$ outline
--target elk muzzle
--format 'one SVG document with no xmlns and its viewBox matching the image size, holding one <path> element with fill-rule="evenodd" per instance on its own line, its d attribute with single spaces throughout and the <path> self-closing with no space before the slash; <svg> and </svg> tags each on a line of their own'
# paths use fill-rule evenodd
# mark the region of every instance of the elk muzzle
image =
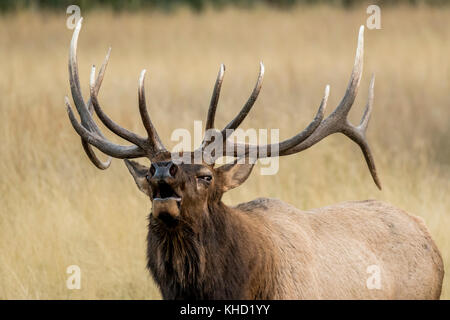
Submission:
<svg viewBox="0 0 450 320">
<path fill-rule="evenodd" d="M 173 187 L 176 181 L 178 170 L 177 165 L 170 161 L 167 162 L 153 163 L 150 169 L 150 182 L 152 186 L 153 196 L 153 202 L 152 214 L 155 218 L 160 220 L 169 226 L 176 224 L 180 214 L 181 197 L 176 192 Z"/>
</svg>

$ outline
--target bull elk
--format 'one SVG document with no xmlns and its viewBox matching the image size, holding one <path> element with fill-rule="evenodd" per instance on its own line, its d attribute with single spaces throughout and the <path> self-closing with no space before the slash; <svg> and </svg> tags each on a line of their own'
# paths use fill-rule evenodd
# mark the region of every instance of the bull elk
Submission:
<svg viewBox="0 0 450 320">
<path fill-rule="evenodd" d="M 139 110 L 148 137 L 144 138 L 118 125 L 106 115 L 100 106 L 97 96 L 109 57 L 109 51 L 97 76 L 93 66 L 90 78 L 90 98 L 86 103 L 81 93 L 78 72 L 77 43 L 81 25 L 81 19 L 74 30 L 70 47 L 69 66 L 70 88 L 81 122 L 76 119 L 67 96 L 65 101 L 69 118 L 90 160 L 100 169 L 108 169 L 112 157 L 124 160 L 139 189 L 149 197 L 153 207 L 149 217 L 147 244 L 147 266 L 165 299 L 439 299 L 444 271 L 441 256 L 422 220 L 386 203 L 373 200 L 347 202 L 308 211 L 301 211 L 291 205 L 276 199 L 260 198 L 231 207 L 224 204 L 221 199 L 225 192 L 242 184 L 249 176 L 254 165 L 249 161 L 240 164 L 237 160 L 259 150 L 278 150 L 278 154 L 267 152 L 266 157 L 291 155 L 303 151 L 333 133 L 342 133 L 360 146 L 375 184 L 381 189 L 372 154 L 365 137 L 374 99 L 374 76 L 370 82 L 367 105 L 360 124 L 356 127 L 349 123 L 347 116 L 354 102 L 361 77 L 363 64 L 363 27 L 360 28 L 355 60 L 349 83 L 343 98 L 334 111 L 324 119 L 324 113 L 330 89 L 327 85 L 315 118 L 305 129 L 291 138 L 277 144 L 265 145 L 253 145 L 229 141 L 227 132 L 238 127 L 250 111 L 260 91 L 264 72 L 262 64 L 256 85 L 248 101 L 234 119 L 221 131 L 224 138 L 220 143 L 233 151 L 234 161 L 216 168 L 213 163 L 186 163 L 173 161 L 171 153 L 165 148 L 147 112 L 144 90 L 145 70 L 141 73 L 138 92 Z M 214 120 L 225 69 L 222 64 L 213 91 L 206 122 L 206 130 L 214 129 Z M 118 136 L 130 142 L 131 146 L 118 145 L 106 139 L 92 118 L 94 111 L 105 126 Z M 370 266 L 377 266 L 380 285 L 375 288 L 368 286 Z M 129 159 L 147 156 L 152 166 L 147 167 Z M 111 157 L 102 162 L 93 151 L 92 146 Z M 211 141 L 204 139 L 203 144 L 196 150 L 186 154 L 202 153 Z M 244 150 L 244 154 L 238 154 L 237 150 Z"/>
</svg>

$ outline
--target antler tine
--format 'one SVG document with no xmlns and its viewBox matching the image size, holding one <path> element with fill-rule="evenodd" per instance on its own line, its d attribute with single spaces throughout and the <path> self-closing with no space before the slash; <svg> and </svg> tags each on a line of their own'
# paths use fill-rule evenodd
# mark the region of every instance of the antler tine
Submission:
<svg viewBox="0 0 450 320">
<path fill-rule="evenodd" d="M 96 113 L 100 119 L 105 125 L 107 127 L 113 132 L 124 139 L 143 148 L 145 147 L 146 141 L 145 139 L 130 131 L 120 126 L 112 120 L 104 113 L 99 104 L 96 93 L 95 72 L 95 66 L 92 66 L 90 80 L 90 101 L 91 101 Z"/>
<path fill-rule="evenodd" d="M 369 86 L 369 89 L 368 98 L 365 110 L 359 126 L 358 127 L 365 132 L 367 129 L 368 125 L 371 115 L 374 97 L 374 90 L 375 76 L 373 73 L 371 79 Z"/>
<path fill-rule="evenodd" d="M 107 66 L 109 61 L 112 48 L 110 47 L 109 47 L 103 63 L 99 71 L 98 78 L 98 79 L 95 84 L 95 93 L 98 94 L 98 92 L 102 83 L 106 69 Z"/>
<path fill-rule="evenodd" d="M 83 98 L 80 86 L 78 67 L 77 56 L 77 47 L 78 39 L 82 24 L 83 18 L 80 18 L 79 22 L 78 22 L 74 31 L 70 46 L 69 59 L 69 79 L 71 90 L 72 96 L 75 103 L 76 108 L 80 116 L 82 125 L 94 130 L 98 133 L 99 131 L 98 127 L 95 123 L 91 117 L 87 106 Z"/>
<path fill-rule="evenodd" d="M 105 162 L 101 161 L 96 155 L 91 145 L 88 144 L 85 140 L 81 139 L 82 146 L 92 163 L 98 168 L 102 170 L 106 169 L 110 166 L 112 158 L 109 156 Z M 101 67 L 95 83 L 95 93 L 98 94 L 106 69 L 110 55 L 111 49 L 110 47 L 103 63 Z M 92 115 L 94 111 L 92 103 L 89 97 L 88 106 L 88 112 Z"/>
<path fill-rule="evenodd" d="M 111 47 L 109 47 L 106 55 L 98 74 L 97 79 L 96 79 L 94 88 L 95 90 L 95 95 L 98 95 L 104 76 L 109 60 L 111 52 Z M 91 115 L 94 111 L 93 105 L 91 101 L 91 99 L 89 96 L 88 105 L 88 109 Z"/>
<path fill-rule="evenodd" d="M 368 100 L 366 106 L 365 111 L 359 126 L 356 127 L 352 125 L 347 121 L 342 130 L 340 131 L 360 146 L 362 152 L 364 156 L 368 167 L 374 181 L 377 186 L 380 190 L 382 189 L 381 182 L 377 174 L 376 168 L 373 156 L 367 141 L 366 136 L 366 132 L 372 109 L 374 94 L 374 84 L 375 78 L 373 74 L 369 87 Z"/>
<path fill-rule="evenodd" d="M 96 132 L 97 134 L 102 135 L 99 129 L 86 113 L 92 114 L 92 106 L 89 100 L 88 106 L 87 108 L 83 99 L 79 83 L 77 59 L 77 43 L 82 21 L 81 17 L 76 27 L 71 41 L 69 55 L 69 78 L 72 95 L 83 126 L 85 126 Z M 82 145 L 86 153 L 95 166 L 103 170 L 108 168 L 111 163 L 111 158 L 109 158 L 104 162 L 99 159 L 90 145 L 86 141 L 82 139 Z M 102 80 L 100 73 L 97 82 L 97 87 L 99 88 Z M 103 73 L 106 66 L 107 61 L 102 65 Z"/>
<path fill-rule="evenodd" d="M 143 123 L 148 135 L 148 141 L 153 152 L 166 151 L 166 149 L 163 144 L 159 137 L 157 132 L 153 125 L 147 110 L 145 96 L 145 92 L 144 83 L 146 71 L 145 69 L 140 73 L 139 84 L 138 94 L 139 100 L 139 109 L 142 120 Z"/>
<path fill-rule="evenodd" d="M 343 98 L 336 109 L 324 120 L 313 134 L 306 140 L 302 143 L 294 147 L 279 155 L 284 155 L 296 153 L 304 150 L 310 147 L 327 136 L 334 133 L 342 131 L 350 125 L 347 119 L 348 113 L 355 99 L 361 76 L 363 65 L 363 37 L 364 27 L 361 25 L 359 32 L 358 43 L 358 47 L 356 51 L 355 62 L 347 89 Z"/>
<path fill-rule="evenodd" d="M 350 110 L 355 100 L 359 86 L 363 69 L 364 40 L 364 26 L 361 26 L 359 30 L 358 43 L 355 58 L 354 64 L 348 85 L 344 96 L 338 106 L 333 112 L 332 115 L 337 115 L 346 116 Z"/>
<path fill-rule="evenodd" d="M 292 154 L 300 152 L 312 146 L 324 138 L 334 133 L 339 132 L 344 134 L 359 145 L 363 153 L 374 182 L 381 191 L 381 183 L 376 171 L 374 160 L 365 136 L 372 108 L 374 95 L 374 86 L 375 76 L 372 77 L 369 87 L 368 99 L 365 111 L 359 126 L 357 127 L 351 125 L 347 118 L 348 113 L 354 102 L 361 77 L 363 65 L 363 36 L 364 28 L 362 25 L 359 32 L 358 46 L 353 69 L 345 95 L 338 106 L 320 125 L 313 133 L 312 135 L 303 142 L 283 152 L 280 152 L 280 156 Z"/>
<path fill-rule="evenodd" d="M 214 128 L 214 123 L 217 106 L 220 94 L 222 84 L 225 70 L 225 65 L 221 63 L 219 71 L 215 84 L 208 111 L 207 119 L 205 129 L 205 131 Z"/>
<path fill-rule="evenodd" d="M 69 76 L 71 91 L 75 104 L 77 110 L 80 116 L 81 124 L 76 119 L 67 96 L 65 99 L 68 115 L 73 127 L 82 139 L 82 145 L 90 160 L 100 169 L 105 169 L 109 167 L 110 163 L 110 158 L 105 163 L 98 159 L 90 145 L 92 145 L 110 156 L 118 158 L 134 158 L 148 155 L 145 150 L 138 145 L 130 146 L 123 146 L 115 144 L 106 139 L 94 121 L 88 107 L 85 103 L 81 92 L 78 72 L 77 53 L 77 43 L 82 24 L 82 17 L 76 27 L 71 42 L 69 56 Z M 108 53 L 102 66 L 96 81 L 94 83 L 95 71 L 91 73 L 91 98 L 88 103 L 89 106 L 95 102 L 98 106 L 98 102 L 96 99 L 96 95 L 100 88 L 109 58 L 110 50 Z"/>
<path fill-rule="evenodd" d="M 377 174 L 376 168 L 373 156 L 369 146 L 366 139 L 366 132 L 370 118 L 372 110 L 374 95 L 374 87 L 375 77 L 373 74 L 371 80 L 369 87 L 368 99 L 364 113 L 359 126 L 355 127 L 348 123 L 347 124 L 343 132 L 346 135 L 360 146 L 373 179 L 378 188 L 381 190 L 382 188 L 381 182 Z"/>
<path fill-rule="evenodd" d="M 98 169 L 105 170 L 110 166 L 112 158 L 113 157 L 109 156 L 108 157 L 105 161 L 101 161 L 96 155 L 91 145 L 88 143 L 82 138 L 81 139 L 81 143 L 84 150 L 88 157 L 91 161 Z"/>
<path fill-rule="evenodd" d="M 227 133 L 227 129 L 236 129 L 242 122 L 248 114 L 255 102 L 260 92 L 264 75 L 264 66 L 262 62 L 260 62 L 260 69 L 258 78 L 255 86 L 253 90 L 251 95 L 239 113 L 222 131 L 222 136 L 226 139 L 228 138 Z"/>
</svg>

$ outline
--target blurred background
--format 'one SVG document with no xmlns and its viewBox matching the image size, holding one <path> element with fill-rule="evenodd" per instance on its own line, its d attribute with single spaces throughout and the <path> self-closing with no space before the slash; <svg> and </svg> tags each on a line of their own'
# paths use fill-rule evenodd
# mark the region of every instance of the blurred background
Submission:
<svg viewBox="0 0 450 320">
<path fill-rule="evenodd" d="M 22 0 L 2 0 L 0 7 L 3 10 L 14 10 L 26 8 L 37 9 L 63 9 L 70 5 L 75 4 L 87 9 L 98 8 L 108 8 L 119 11 L 124 10 L 172 10 L 181 7 L 186 7 L 196 11 L 200 11 L 210 8 L 222 9 L 231 6 L 243 8 L 252 8 L 256 6 L 263 5 L 275 8 L 283 8 L 288 9 L 300 5 L 320 5 L 322 4 L 340 7 L 349 8 L 361 5 L 367 5 L 371 4 L 387 6 L 395 6 L 400 4 L 413 5 L 428 5 L 439 6 L 448 4 L 450 0 L 375 0 L 371 1 L 363 0 L 130 0 L 126 1 L 122 0 Z"/>
<path fill-rule="evenodd" d="M 328 112 L 336 106 L 344 94 L 353 63 L 359 25 L 366 24 L 368 4 L 378 4 L 381 9 L 381 29 L 365 30 L 364 72 L 358 96 L 349 117 L 356 124 L 362 116 L 371 74 L 376 74 L 374 108 L 368 134 L 383 187 L 380 192 L 373 183 L 359 148 L 345 136 L 333 135 L 301 154 L 281 158 L 279 174 L 262 177 L 257 169 L 244 185 L 228 193 L 223 200 L 230 205 L 263 196 L 279 198 L 305 210 L 344 201 L 374 198 L 389 202 L 424 219 L 443 256 L 447 271 L 450 264 L 450 169 L 450 7 L 447 0 L 401 1 L 226 0 L 40 1 L 0 1 L 0 247 L 0 299 L 159 299 L 160 295 L 145 267 L 145 243 L 147 219 L 151 204 L 137 189 L 122 161 L 115 159 L 108 170 L 100 171 L 90 163 L 67 117 L 63 100 L 69 93 L 67 62 L 72 31 L 66 27 L 68 5 L 79 4 L 84 21 L 78 48 L 81 85 L 87 99 L 90 67 L 101 64 L 109 46 L 114 48 L 99 97 L 105 112 L 126 128 L 144 135 L 137 107 L 137 86 L 140 69 L 147 68 L 147 98 L 151 116 L 166 145 L 174 146 L 169 137 L 175 128 L 185 128 L 193 132 L 193 120 L 205 120 L 210 97 L 220 63 L 227 67 L 217 114 L 217 126 L 224 126 L 240 109 L 253 88 L 261 59 L 266 67 L 265 80 L 258 101 L 241 128 L 280 128 L 280 139 L 290 137 L 308 124 L 317 109 L 326 83 L 331 85 Z M 68 290 L 66 267 L 77 264 L 81 269 L 81 290 Z M 446 276 L 442 298 L 450 299 L 450 281 Z M 124 143 L 104 129 L 105 134 L 114 141 Z"/>
</svg>

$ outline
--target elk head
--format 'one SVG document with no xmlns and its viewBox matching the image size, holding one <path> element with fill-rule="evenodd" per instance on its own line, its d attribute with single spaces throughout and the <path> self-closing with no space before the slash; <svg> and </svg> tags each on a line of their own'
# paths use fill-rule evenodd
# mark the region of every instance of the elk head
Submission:
<svg viewBox="0 0 450 320">
<path fill-rule="evenodd" d="M 283 156 L 300 152 L 310 147 L 329 135 L 339 132 L 344 134 L 360 146 L 375 183 L 381 190 L 381 185 L 376 172 L 374 161 L 365 137 L 373 102 L 374 76 L 371 80 L 367 105 L 359 126 L 353 126 L 347 121 L 347 116 L 355 99 L 362 74 L 363 58 L 363 25 L 360 29 L 354 66 L 345 95 L 334 111 L 324 120 L 324 113 L 329 93 L 329 86 L 326 86 L 325 92 L 315 117 L 305 129 L 294 136 L 277 144 L 263 145 L 256 145 L 233 143 L 228 139 L 233 130 L 239 126 L 252 108 L 260 91 L 265 67 L 261 64 L 257 82 L 249 99 L 238 114 L 220 133 L 222 138 L 213 142 L 221 145 L 222 152 L 202 157 L 209 160 L 198 163 L 174 161 L 173 156 L 163 145 L 147 112 L 144 90 L 145 69 L 141 73 L 138 92 L 139 110 L 148 137 L 142 137 L 118 125 L 105 114 L 98 101 L 97 96 L 109 58 L 110 49 L 97 76 L 93 65 L 90 80 L 90 98 L 87 103 L 83 99 L 80 87 L 76 52 L 78 38 L 81 27 L 81 18 L 74 32 L 70 48 L 69 64 L 70 86 L 73 99 L 81 120 L 80 124 L 75 117 L 67 97 L 66 104 L 69 117 L 73 127 L 81 138 L 82 145 L 90 160 L 100 169 L 107 169 L 112 161 L 110 157 L 105 163 L 99 160 L 91 146 L 114 158 L 125 159 L 126 166 L 132 175 L 139 189 L 149 197 L 153 204 L 152 216 L 168 227 L 174 227 L 182 219 L 196 220 L 196 214 L 202 214 L 220 203 L 223 193 L 238 186 L 246 180 L 251 172 L 255 159 L 250 159 L 250 155 L 264 155 L 264 157 Z M 222 64 L 213 91 L 206 122 L 205 131 L 213 130 L 215 115 L 225 69 Z M 118 145 L 108 140 L 102 133 L 92 117 L 94 110 L 105 126 L 120 137 L 132 143 L 131 146 Z M 218 157 L 231 155 L 237 159 L 253 160 L 243 164 L 237 161 L 215 168 L 213 163 Z M 199 148 L 189 153 L 188 158 L 194 159 L 196 154 L 203 154 L 212 141 L 206 137 Z M 151 166 L 147 167 L 128 159 L 146 157 L 151 161 Z"/>
</svg>

